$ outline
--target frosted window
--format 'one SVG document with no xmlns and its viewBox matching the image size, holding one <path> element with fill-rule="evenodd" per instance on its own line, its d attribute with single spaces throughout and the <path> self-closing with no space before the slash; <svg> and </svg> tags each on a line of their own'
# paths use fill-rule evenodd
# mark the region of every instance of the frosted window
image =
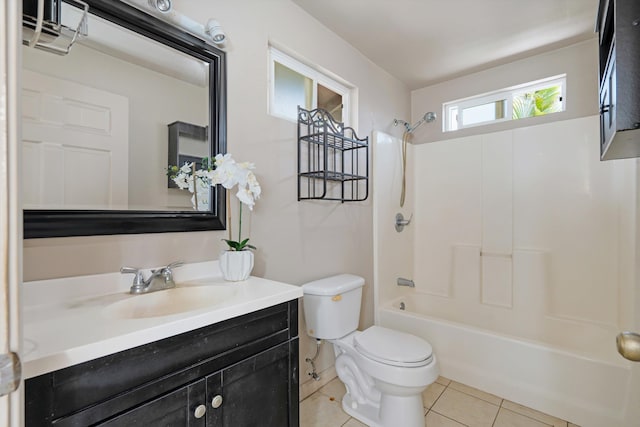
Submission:
<svg viewBox="0 0 640 427">
<path fill-rule="evenodd" d="M 311 109 L 312 105 L 313 89 L 313 81 L 309 78 L 275 61 L 274 66 L 274 113 L 278 115 L 291 118 L 295 120 L 297 115 L 297 105 L 301 106 L 307 109 Z"/>
</svg>

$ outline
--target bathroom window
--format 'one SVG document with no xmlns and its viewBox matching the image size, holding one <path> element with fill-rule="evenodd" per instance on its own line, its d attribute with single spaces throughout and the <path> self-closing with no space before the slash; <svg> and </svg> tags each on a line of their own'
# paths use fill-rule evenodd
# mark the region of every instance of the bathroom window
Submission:
<svg viewBox="0 0 640 427">
<path fill-rule="evenodd" d="M 453 131 L 470 127 L 549 114 L 565 110 L 565 97 L 566 75 L 561 75 L 516 86 L 485 94 L 454 101 L 443 104 L 443 114 L 445 118 L 443 122 L 444 132 Z"/>
<path fill-rule="evenodd" d="M 327 110 L 336 120 L 352 126 L 350 118 L 351 111 L 350 106 L 351 92 L 353 88 L 310 66 L 305 64 L 275 48 L 270 46 L 270 77 L 269 110 L 271 115 L 297 122 L 297 107 L 300 106 L 308 110 L 320 108 Z"/>
</svg>

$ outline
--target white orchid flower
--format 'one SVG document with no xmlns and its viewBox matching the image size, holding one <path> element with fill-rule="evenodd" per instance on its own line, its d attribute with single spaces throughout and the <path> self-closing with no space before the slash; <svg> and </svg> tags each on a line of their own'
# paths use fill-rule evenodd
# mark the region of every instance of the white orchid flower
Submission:
<svg viewBox="0 0 640 427">
<path fill-rule="evenodd" d="M 188 180 L 188 175 L 186 175 L 182 173 L 181 173 L 176 176 L 173 180 L 177 186 L 181 189 L 186 189 L 189 187 Z"/>
<path fill-rule="evenodd" d="M 251 162 L 243 162 L 239 163 L 234 160 L 230 154 L 218 154 L 215 158 L 215 170 L 211 171 L 205 171 L 204 176 L 209 179 L 211 185 L 222 185 L 225 189 L 230 189 L 237 185 L 238 189 L 236 196 L 241 202 L 246 205 L 252 210 L 256 199 L 261 195 L 261 188 L 252 170 L 255 169 L 255 164 Z"/>
<path fill-rule="evenodd" d="M 193 166 L 193 162 L 188 162 L 190 163 L 186 163 L 180 168 L 180 172 L 186 174 L 190 174 L 192 170 Z"/>
<path fill-rule="evenodd" d="M 189 192 L 193 193 L 194 191 L 194 177 L 191 175 L 189 175 L 186 179 L 186 180 L 188 187 Z"/>
<path fill-rule="evenodd" d="M 230 154 L 223 155 L 219 154 L 216 157 L 216 169 L 208 174 L 208 176 L 211 181 L 211 185 L 221 184 L 225 189 L 230 189 L 238 183 L 236 176 L 236 172 L 237 168 L 236 163 L 232 158 Z"/>
<path fill-rule="evenodd" d="M 199 169 L 195 171 L 195 175 L 198 177 L 205 178 L 207 177 L 207 171 L 200 169 Z"/>
<path fill-rule="evenodd" d="M 244 204 L 249 207 L 250 210 L 253 210 L 253 207 L 255 203 L 252 192 L 246 187 L 244 187 L 238 186 L 238 190 L 236 194 L 236 197 Z"/>
<path fill-rule="evenodd" d="M 249 171 L 247 175 L 247 183 L 249 190 L 253 195 L 254 199 L 258 199 L 260 197 L 261 193 L 261 188 L 253 172 Z"/>
</svg>

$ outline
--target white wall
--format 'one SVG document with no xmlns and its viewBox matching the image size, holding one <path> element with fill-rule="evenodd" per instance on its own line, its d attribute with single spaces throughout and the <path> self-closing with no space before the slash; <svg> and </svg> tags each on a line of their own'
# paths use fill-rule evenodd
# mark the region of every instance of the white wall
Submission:
<svg viewBox="0 0 640 427">
<path fill-rule="evenodd" d="M 254 275 L 296 284 L 341 272 L 350 272 L 366 278 L 361 325 L 370 325 L 373 320 L 373 297 L 372 200 L 351 204 L 322 201 L 298 203 L 296 192 L 296 124 L 267 115 L 268 73 L 267 49 L 270 41 L 286 47 L 309 61 L 329 70 L 358 88 L 358 135 L 369 136 L 373 129 L 392 131 L 393 117 L 408 119 L 410 112 L 410 96 L 407 88 L 288 0 L 245 0 L 232 2 L 221 0 L 174 0 L 174 6 L 177 11 L 203 23 L 210 17 L 216 18 L 228 34 L 228 150 L 237 160 L 254 161 L 263 192 L 250 220 L 251 240 L 258 247 Z M 220 239 L 226 236 L 225 232 L 193 232 L 181 233 L 26 240 L 24 246 L 24 280 L 30 280 L 117 271 L 124 264 L 144 267 L 157 266 L 179 259 L 189 262 L 216 259 L 223 246 Z M 307 365 L 303 359 L 313 354 L 314 344 L 301 333 L 301 382 L 306 380 Z M 329 345 L 318 364 L 320 371 L 333 364 Z"/>
</svg>

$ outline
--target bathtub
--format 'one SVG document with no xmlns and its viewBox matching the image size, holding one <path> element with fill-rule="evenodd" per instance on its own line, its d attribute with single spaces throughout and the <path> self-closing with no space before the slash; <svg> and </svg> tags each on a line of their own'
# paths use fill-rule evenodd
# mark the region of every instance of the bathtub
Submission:
<svg viewBox="0 0 640 427">
<path fill-rule="evenodd" d="M 637 405 L 637 402 L 627 402 L 630 391 L 631 365 L 626 360 L 605 360 L 589 357 L 547 344 L 530 341 L 482 329 L 449 319 L 434 317 L 428 313 L 420 312 L 428 304 L 421 304 L 421 299 L 430 297 L 426 294 L 416 293 L 379 306 L 376 319 L 380 325 L 419 336 L 429 341 L 438 357 L 442 375 L 455 380 L 585 427 L 624 427 L 627 405 Z M 611 346 L 616 342 L 612 336 Z"/>
</svg>

